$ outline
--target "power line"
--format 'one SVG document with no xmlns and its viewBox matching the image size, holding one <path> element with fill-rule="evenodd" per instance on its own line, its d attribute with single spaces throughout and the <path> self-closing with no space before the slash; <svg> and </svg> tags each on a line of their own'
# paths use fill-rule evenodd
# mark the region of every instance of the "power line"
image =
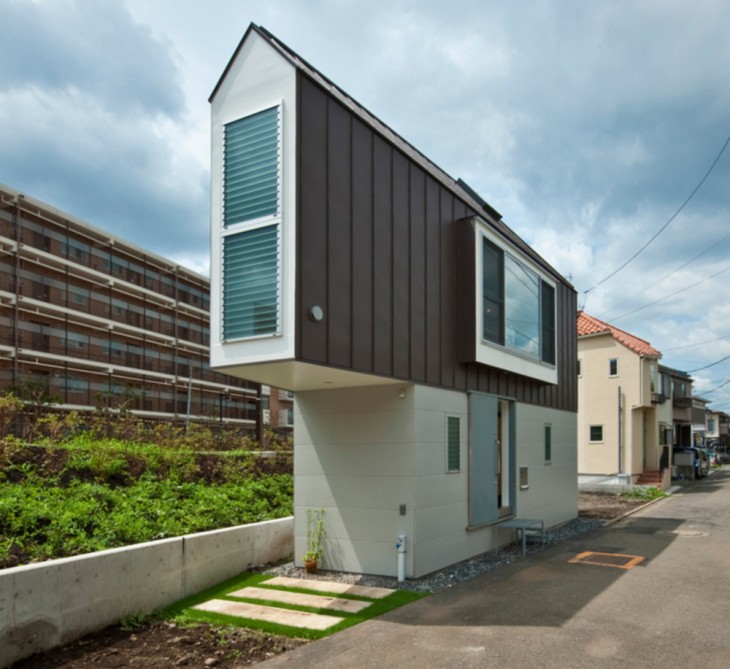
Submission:
<svg viewBox="0 0 730 669">
<path fill-rule="evenodd" d="M 672 276 L 684 268 L 710 251 L 720 246 L 730 238 L 730 234 L 726 236 L 718 242 L 712 244 L 688 261 L 678 267 L 674 270 L 657 281 L 638 292 L 623 300 L 598 316 L 598 318 L 605 318 L 606 315 L 615 310 L 622 305 L 641 295 Z"/>
<path fill-rule="evenodd" d="M 612 318 L 611 320 L 615 321 L 642 310 L 673 297 L 699 285 L 704 282 L 714 278 L 727 271 L 730 270 L 730 265 L 712 275 L 704 278 L 673 293 L 646 304 L 633 310 Z"/>
<path fill-rule="evenodd" d="M 703 367 L 688 371 L 687 373 L 690 374 L 710 368 L 722 363 L 729 359 L 730 359 L 730 355 L 729 355 L 717 361 Z"/>
<path fill-rule="evenodd" d="M 729 380 L 714 388 L 709 390 L 699 391 L 701 395 L 705 395 L 716 391 L 724 387 L 729 384 L 730 384 L 730 380 Z"/>
<path fill-rule="evenodd" d="M 682 349 L 689 348 L 725 340 L 730 337 L 730 333 L 729 333 L 718 338 L 712 340 L 708 340 L 701 342 L 674 347 L 666 348 L 662 348 L 663 352 L 673 351 Z"/>
<path fill-rule="evenodd" d="M 674 220 L 690 201 L 699 190 L 716 166 L 724 152 L 730 142 L 730 136 L 728 136 L 716 158 L 700 181 L 690 194 L 676 211 L 652 237 L 632 256 L 625 262 L 610 274 L 590 288 L 584 291 L 585 295 L 610 279 L 623 269 L 644 251 L 669 225 Z"/>
</svg>

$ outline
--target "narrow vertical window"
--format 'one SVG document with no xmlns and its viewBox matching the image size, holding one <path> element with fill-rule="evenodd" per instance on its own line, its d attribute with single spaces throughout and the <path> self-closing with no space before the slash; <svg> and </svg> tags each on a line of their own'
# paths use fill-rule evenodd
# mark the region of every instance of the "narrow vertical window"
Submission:
<svg viewBox="0 0 730 669">
<path fill-rule="evenodd" d="M 447 419 L 447 472 L 456 472 L 460 471 L 460 417 L 449 416 Z"/>
<path fill-rule="evenodd" d="M 504 345 L 504 252 L 484 238 L 483 245 L 483 339 Z"/>
<path fill-rule="evenodd" d="M 618 358 L 611 358 L 609 361 L 609 376 L 613 377 L 618 376 Z"/>
<path fill-rule="evenodd" d="M 222 295 L 222 338 L 227 341 L 249 337 L 277 335 L 280 331 L 281 239 L 280 182 L 280 107 L 274 107 L 226 124 L 223 131 L 223 230 L 221 275 Z"/>
<path fill-rule="evenodd" d="M 542 361 L 551 364 L 555 364 L 556 360 L 555 327 L 555 288 L 546 282 L 541 281 L 541 355 Z"/>
<path fill-rule="evenodd" d="M 544 458 L 546 463 L 550 463 L 552 460 L 552 425 L 544 425 Z"/>
</svg>

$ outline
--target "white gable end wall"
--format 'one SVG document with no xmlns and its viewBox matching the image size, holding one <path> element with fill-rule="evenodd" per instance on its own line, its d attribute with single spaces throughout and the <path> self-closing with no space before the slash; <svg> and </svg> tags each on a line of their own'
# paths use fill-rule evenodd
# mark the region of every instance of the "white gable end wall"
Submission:
<svg viewBox="0 0 730 669">
<path fill-rule="evenodd" d="M 296 192 L 295 154 L 296 140 L 296 70 L 255 32 L 251 32 L 236 56 L 211 102 L 211 203 L 212 232 L 211 237 L 211 307 L 210 314 L 212 367 L 230 367 L 241 364 L 290 359 L 294 357 L 294 328 Z M 222 270 L 223 129 L 225 124 L 281 104 L 281 268 L 281 335 L 255 338 L 240 341 L 222 342 L 221 306 Z"/>
</svg>

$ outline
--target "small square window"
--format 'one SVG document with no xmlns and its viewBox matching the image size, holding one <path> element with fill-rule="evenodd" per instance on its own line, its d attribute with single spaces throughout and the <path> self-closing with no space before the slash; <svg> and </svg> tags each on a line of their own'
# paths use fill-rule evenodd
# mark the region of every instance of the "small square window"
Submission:
<svg viewBox="0 0 730 669">
<path fill-rule="evenodd" d="M 590 425 L 590 442 L 603 442 L 603 425 Z"/>
<path fill-rule="evenodd" d="M 609 361 L 609 376 L 613 377 L 618 376 L 618 358 L 611 358 Z"/>
</svg>

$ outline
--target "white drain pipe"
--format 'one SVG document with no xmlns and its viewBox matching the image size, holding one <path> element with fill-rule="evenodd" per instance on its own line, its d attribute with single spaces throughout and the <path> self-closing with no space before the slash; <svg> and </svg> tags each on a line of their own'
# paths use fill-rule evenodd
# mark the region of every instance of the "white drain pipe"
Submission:
<svg viewBox="0 0 730 669">
<path fill-rule="evenodd" d="M 406 543 L 406 535 L 402 534 L 397 536 L 396 548 L 398 560 L 397 563 L 397 579 L 399 583 L 405 581 L 405 565 Z"/>
</svg>

